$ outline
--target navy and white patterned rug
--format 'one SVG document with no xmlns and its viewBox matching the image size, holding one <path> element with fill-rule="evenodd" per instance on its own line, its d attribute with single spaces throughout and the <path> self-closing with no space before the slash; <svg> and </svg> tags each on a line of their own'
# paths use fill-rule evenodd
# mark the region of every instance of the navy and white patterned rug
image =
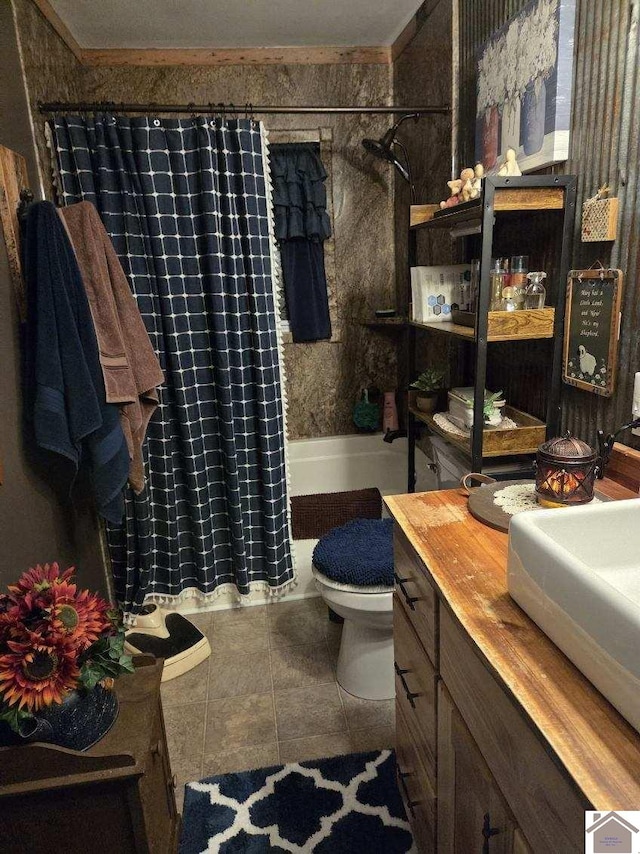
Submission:
<svg viewBox="0 0 640 854">
<path fill-rule="evenodd" d="M 242 854 L 261 854 L 267 852 L 315 852 L 319 854 L 359 854 L 405 854 L 412 851 L 412 838 L 396 782 L 394 753 L 386 751 L 355 754 L 222 775 L 187 785 L 186 791 L 180 854 Z"/>
</svg>

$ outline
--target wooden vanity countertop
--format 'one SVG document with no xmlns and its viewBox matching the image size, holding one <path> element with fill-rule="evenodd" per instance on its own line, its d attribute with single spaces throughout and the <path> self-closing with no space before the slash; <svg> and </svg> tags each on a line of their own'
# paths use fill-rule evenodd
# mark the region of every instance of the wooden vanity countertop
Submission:
<svg viewBox="0 0 640 854">
<path fill-rule="evenodd" d="M 468 635 L 481 658 L 506 689 L 560 761 L 573 781 L 596 810 L 640 810 L 640 736 L 508 595 L 506 574 L 508 535 L 492 529 L 473 518 L 467 510 L 467 497 L 458 489 L 387 497 L 385 501 L 397 523 L 427 567 L 441 598 Z M 598 483 L 598 490 L 616 498 L 635 497 L 634 493 L 606 480 Z"/>
</svg>

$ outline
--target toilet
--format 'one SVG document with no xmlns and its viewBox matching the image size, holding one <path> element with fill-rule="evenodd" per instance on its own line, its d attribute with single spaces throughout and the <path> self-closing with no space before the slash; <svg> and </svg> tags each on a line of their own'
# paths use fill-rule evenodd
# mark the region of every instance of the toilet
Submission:
<svg viewBox="0 0 640 854">
<path fill-rule="evenodd" d="M 357 697 L 374 700 L 391 699 L 395 696 L 393 638 L 393 521 L 389 519 L 358 519 L 331 531 L 320 539 L 313 553 L 313 572 L 318 590 L 327 605 L 344 619 L 344 623 L 337 667 L 337 681 L 344 690 Z"/>
</svg>

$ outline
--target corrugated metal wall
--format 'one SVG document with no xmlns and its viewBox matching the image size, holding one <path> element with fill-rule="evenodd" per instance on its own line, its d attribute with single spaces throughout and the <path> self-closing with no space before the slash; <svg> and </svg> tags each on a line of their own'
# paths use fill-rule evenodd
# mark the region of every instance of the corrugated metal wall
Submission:
<svg viewBox="0 0 640 854">
<path fill-rule="evenodd" d="M 618 379 L 614 396 L 609 401 L 563 385 L 563 422 L 565 427 L 583 438 L 594 442 L 596 428 L 613 429 L 630 420 L 634 372 L 640 370 L 640 189 L 640 61 L 638 23 L 640 0 L 577 0 L 573 100 L 569 161 L 548 171 L 573 173 L 578 176 L 577 212 L 572 267 L 583 268 L 599 259 L 605 266 L 618 267 L 625 273 Z M 459 0 L 459 76 L 460 86 L 458 146 L 459 162 L 464 165 L 473 162 L 475 115 L 475 58 L 478 47 L 509 18 L 526 5 L 526 0 Z M 614 244 L 582 244 L 578 238 L 582 200 L 594 194 L 600 184 L 606 181 L 620 200 L 618 239 Z M 634 438 L 627 437 L 629 444 L 640 445 Z"/>
</svg>

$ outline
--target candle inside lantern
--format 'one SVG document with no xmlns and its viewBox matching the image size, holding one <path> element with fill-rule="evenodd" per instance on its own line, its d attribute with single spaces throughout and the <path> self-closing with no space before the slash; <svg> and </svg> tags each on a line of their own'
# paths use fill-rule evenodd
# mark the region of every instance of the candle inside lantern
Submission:
<svg viewBox="0 0 640 854">
<path fill-rule="evenodd" d="M 597 473 L 597 454 L 585 443 L 568 435 L 554 439 L 541 445 L 538 450 L 536 458 L 536 494 L 540 505 L 548 507 L 556 507 L 577 505 L 590 502 L 593 498 L 594 481 Z"/>
</svg>

